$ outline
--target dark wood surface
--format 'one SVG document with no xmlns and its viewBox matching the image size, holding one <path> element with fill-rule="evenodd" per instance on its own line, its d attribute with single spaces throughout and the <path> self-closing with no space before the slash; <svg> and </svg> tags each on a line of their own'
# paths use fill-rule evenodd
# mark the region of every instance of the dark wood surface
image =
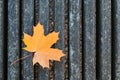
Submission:
<svg viewBox="0 0 120 80">
<path fill-rule="evenodd" d="M 119 47 L 120 49 L 120 17 L 119 19 L 120 15 L 119 17 L 120 13 L 120 4 L 119 6 L 120 0 L 114 0 L 114 1 L 112 5 L 112 19 L 113 23 L 112 21 L 112 26 L 113 30 L 112 28 L 113 33 L 112 40 L 113 40 L 112 45 L 113 50 L 112 53 L 112 60 L 113 58 L 112 63 L 112 70 L 113 74 L 112 75 L 112 79 L 117 80 L 119 80 L 120 78 L 120 52 L 119 54 L 120 50 Z"/>
<path fill-rule="evenodd" d="M 3 0 L 0 0 L 0 65 L 1 63 L 0 68 L 0 80 L 3 80 L 4 76 L 4 70 L 3 72 L 4 67 L 3 69 L 4 61 L 3 59 L 5 58 L 3 58 L 4 54 L 4 49 L 3 51 L 4 47 L 4 31 L 3 26 L 4 28 L 4 22 L 3 24 L 4 20 L 4 10 L 3 12 L 4 8 L 3 2 L 4 4 Z"/>
<path fill-rule="evenodd" d="M 7 47 L 8 51 L 7 52 L 8 57 L 7 62 L 8 60 L 7 65 L 7 71 L 8 69 L 7 73 L 8 77 L 6 78 L 9 80 L 15 80 L 19 79 L 19 76 L 20 72 L 19 74 L 20 69 L 19 71 L 20 67 L 19 62 L 14 65 L 11 66 L 11 63 L 15 60 L 19 58 L 20 52 L 20 45 L 19 41 L 20 43 L 20 37 L 19 39 L 20 34 L 19 30 L 20 26 L 19 23 L 20 25 L 20 20 L 19 13 L 20 15 L 19 9 L 20 9 L 19 5 L 19 1 L 18 0 L 14 0 L 14 2 L 11 0 L 9 0 L 8 3 L 8 27 L 7 25 L 8 29 L 8 33 L 7 40 L 8 38 Z"/>
<path fill-rule="evenodd" d="M 89 0 L 84 0 L 83 3 L 83 16 L 82 14 L 83 18 L 83 79 L 88 80 L 96 80 L 96 13 L 95 15 L 96 11 L 96 0 L 91 0 L 93 1 Z"/>
<path fill-rule="evenodd" d="M 64 0 L 55 0 L 55 4 L 54 9 L 55 10 L 54 13 L 54 31 L 60 32 L 59 36 L 60 38 L 60 39 L 55 46 L 55 47 L 60 49 L 63 50 L 64 53 L 65 45 L 65 40 L 64 35 L 65 37 L 65 32 L 63 31 L 65 31 L 64 27 L 65 29 L 64 23 L 65 25 L 65 19 L 64 15 L 65 11 L 65 4 Z M 64 80 L 65 76 L 64 74 L 65 72 L 65 59 L 63 58 L 61 58 L 61 62 L 55 62 L 54 65 L 54 80 Z"/>
<path fill-rule="evenodd" d="M 96 62 L 97 68 L 97 79 L 100 80 L 104 80 L 108 79 L 106 80 L 111 80 L 111 1 L 109 0 L 100 0 L 98 3 L 97 7 L 97 11 L 100 13 L 97 13 L 97 19 L 96 17 L 97 21 L 97 28 L 96 26 L 97 30 L 97 34 L 96 32 L 97 36 L 97 45 L 96 43 L 97 47 L 97 64 Z"/>
<path fill-rule="evenodd" d="M 72 80 L 78 80 L 82 79 L 81 72 L 81 67 L 80 67 L 82 62 L 81 59 L 81 54 L 82 54 L 80 50 L 80 45 L 81 47 L 80 42 L 80 35 L 81 31 L 80 33 L 81 29 L 80 31 L 81 23 L 80 25 L 82 11 L 81 10 L 82 3 L 81 2 L 83 1 L 79 0 L 69 0 L 69 54 L 68 52 L 69 56 L 69 79 Z"/>
<path fill-rule="evenodd" d="M 31 0 L 26 1 L 28 0 L 22 0 L 21 5 L 22 3 L 21 8 L 21 38 L 23 38 L 23 32 L 28 33 L 26 34 L 32 35 L 33 33 L 34 19 L 34 2 L 35 1 Z M 27 58 L 24 60 L 22 60 L 21 67 L 21 72 L 22 80 L 34 80 L 34 68 L 32 64 L 32 56 L 28 58 Z M 27 56 L 28 55 L 33 53 L 31 53 L 21 49 L 21 53 L 21 57 Z M 21 48 L 24 46 L 22 44 L 22 47 Z M 23 42 L 20 43 L 23 44 Z"/>
<path fill-rule="evenodd" d="M 38 17 L 39 15 L 38 21 L 40 21 L 43 26 L 44 24 L 44 30 L 45 30 L 44 34 L 47 35 L 49 32 L 49 19 L 48 21 L 49 17 L 49 1 L 47 0 L 39 0 L 38 3 Z M 39 80 L 43 80 L 41 79 L 45 80 L 49 80 L 49 69 L 45 69 L 47 68 L 43 69 L 41 66 L 39 69 L 38 76 L 39 74 Z M 36 4 L 37 4 L 37 3 L 36 2 Z"/>
<path fill-rule="evenodd" d="M 119 80 L 120 78 L 120 37 L 120 8 L 120 0 L 113 0 L 115 1 L 107 0 L 0 0 L 0 80 Z M 61 49 L 67 57 L 62 57 L 60 62 L 56 61 L 50 61 L 50 69 L 46 68 L 43 69 L 41 65 L 36 64 L 34 67 L 32 64 L 32 56 L 23 60 L 21 60 L 12 65 L 10 64 L 15 61 L 15 60 L 33 53 L 27 52 L 21 48 L 25 46 L 22 40 L 23 36 L 23 32 L 32 35 L 33 33 L 33 26 L 39 22 L 44 25 L 45 35 L 46 35 L 53 31 L 60 32 L 59 36 L 60 40 L 54 45 L 51 47 Z"/>
</svg>

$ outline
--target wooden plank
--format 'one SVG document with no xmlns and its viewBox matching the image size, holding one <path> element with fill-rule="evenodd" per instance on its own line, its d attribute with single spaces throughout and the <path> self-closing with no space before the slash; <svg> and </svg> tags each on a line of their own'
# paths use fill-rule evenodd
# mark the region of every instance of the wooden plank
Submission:
<svg viewBox="0 0 120 80">
<path fill-rule="evenodd" d="M 112 22 L 113 20 L 112 27 L 113 34 L 112 41 L 113 39 L 113 43 L 112 47 L 113 45 L 112 49 L 113 47 L 112 58 L 112 72 L 113 70 L 112 75 L 112 80 L 119 80 L 120 78 L 120 52 L 119 54 L 120 50 L 120 7 L 119 3 L 120 5 L 120 0 L 114 0 L 112 6 L 112 11 L 113 9 L 112 16 Z"/>
<path fill-rule="evenodd" d="M 3 0 L 0 0 L 0 80 L 3 80 L 4 74 L 3 67 L 4 61 L 3 60 L 4 50 L 3 52 L 4 48 L 3 44 L 4 46 L 4 32 L 3 25 L 4 27 L 3 21 L 4 21 L 3 17 L 4 15 L 3 11 L 4 5 L 2 4 L 4 4 Z"/>
<path fill-rule="evenodd" d="M 63 50 L 64 53 L 65 46 L 64 33 L 65 33 L 64 30 L 64 24 L 65 22 L 64 11 L 65 13 L 64 9 L 65 7 L 64 0 L 55 0 L 55 8 L 54 6 L 55 10 L 55 13 L 54 18 L 55 16 L 54 23 L 54 30 L 61 33 L 59 35 L 60 39 L 55 46 L 55 47 L 60 49 Z M 64 72 L 65 74 L 65 59 L 61 59 L 61 61 L 59 62 L 55 62 L 54 71 L 54 80 L 64 80 L 65 76 Z"/>
<path fill-rule="evenodd" d="M 22 0 L 22 13 L 21 18 L 22 16 L 22 22 L 21 20 L 22 24 L 22 32 L 24 32 L 28 34 L 32 35 L 34 22 L 34 0 L 28 0 L 30 1 L 24 0 Z M 22 65 L 22 80 L 34 80 L 34 68 L 32 64 L 32 56 L 22 61 L 23 62 Z M 22 50 L 22 57 L 26 56 L 30 54 L 33 54 L 26 51 Z"/>
<path fill-rule="evenodd" d="M 99 0 L 97 3 L 97 11 L 98 9 L 97 14 L 97 19 L 96 17 L 97 21 L 97 39 L 96 37 L 97 41 L 97 45 L 96 43 L 97 47 L 97 65 L 96 63 L 97 67 L 97 79 L 100 80 L 111 80 L 111 1 L 109 0 Z"/>
<path fill-rule="evenodd" d="M 45 33 L 46 34 L 50 33 L 49 32 L 49 1 L 47 0 L 39 0 L 39 21 L 42 22 L 40 23 L 44 25 Z M 39 76 L 38 79 L 41 80 L 49 80 L 49 70 L 45 68 L 46 69 L 40 68 L 38 74 L 39 72 Z"/>
<path fill-rule="evenodd" d="M 19 20 L 19 12 L 20 14 L 19 9 L 19 0 L 13 0 L 15 1 L 11 0 L 8 0 L 8 54 L 7 52 L 8 56 L 8 70 L 7 68 L 8 71 L 7 76 L 8 74 L 7 80 L 19 80 L 19 62 L 18 62 L 13 65 L 11 65 L 12 62 L 19 58 L 20 53 L 19 44 L 19 39 L 20 41 L 19 37 L 19 33 L 20 35 L 19 30 L 19 26 L 20 28 L 19 23 L 20 25 Z"/>
<path fill-rule="evenodd" d="M 83 16 L 82 14 L 83 18 L 83 79 L 86 80 L 96 80 L 96 19 L 95 10 L 96 4 L 96 0 L 91 0 L 93 1 L 89 0 L 84 0 L 83 3 Z"/>
<path fill-rule="evenodd" d="M 50 33 L 49 32 L 49 1 L 47 0 L 40 0 L 39 3 L 39 21 L 44 25 L 45 33 L 46 34 Z"/>
<path fill-rule="evenodd" d="M 81 27 L 80 23 L 81 19 L 80 20 L 81 14 L 81 0 L 69 0 L 69 80 L 81 80 L 82 76 L 81 78 L 81 62 L 82 64 L 81 60 L 80 45 L 80 27 Z"/>
</svg>

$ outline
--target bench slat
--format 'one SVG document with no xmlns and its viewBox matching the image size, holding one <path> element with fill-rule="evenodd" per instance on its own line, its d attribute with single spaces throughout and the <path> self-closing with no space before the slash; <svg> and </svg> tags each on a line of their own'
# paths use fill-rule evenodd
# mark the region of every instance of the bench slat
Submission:
<svg viewBox="0 0 120 80">
<path fill-rule="evenodd" d="M 88 80 L 96 80 L 96 18 L 95 11 L 96 1 L 94 0 L 90 1 L 92 0 L 84 0 L 83 3 L 83 16 L 82 14 L 83 18 L 83 79 Z"/>
<path fill-rule="evenodd" d="M 40 23 L 44 25 L 45 34 L 48 34 L 49 32 L 49 1 L 47 0 L 39 0 L 39 21 L 42 22 Z M 45 68 L 46 69 L 40 68 L 38 74 L 39 72 L 39 80 L 49 80 L 49 70 Z"/>
<path fill-rule="evenodd" d="M 19 62 L 15 63 L 16 64 L 11 65 L 12 62 L 19 58 L 20 52 L 20 50 L 19 47 L 20 49 L 19 44 L 20 46 L 19 41 L 20 40 L 19 37 L 20 36 L 19 33 L 20 35 L 19 28 L 20 27 L 19 24 L 20 24 L 19 21 L 20 23 L 19 18 L 20 20 L 19 15 L 20 15 L 19 8 L 20 8 L 19 5 L 19 0 L 13 0 L 15 1 L 11 0 L 8 0 L 8 69 L 7 73 L 8 71 L 7 75 L 8 75 L 7 79 L 10 80 L 15 80 L 19 79 L 19 73 L 20 75 L 19 71 L 20 67 L 19 69 Z"/>
<path fill-rule="evenodd" d="M 64 14 L 65 10 L 64 12 L 65 5 L 64 4 L 64 0 L 55 0 L 55 4 L 54 8 L 55 12 L 54 17 L 54 30 L 58 32 L 59 30 L 60 34 L 59 33 L 60 40 L 56 43 L 55 47 L 60 49 L 64 51 L 65 47 L 65 44 L 64 46 L 65 42 L 64 37 L 65 31 L 64 33 L 65 29 L 64 31 L 64 25 L 65 21 Z M 62 57 L 60 62 L 56 62 L 55 60 L 54 71 L 54 80 L 64 80 L 65 76 L 64 72 L 65 74 L 65 59 L 62 59 Z M 55 52 L 54 54 L 56 54 Z"/>
<path fill-rule="evenodd" d="M 97 75 L 97 79 L 100 80 L 111 80 L 111 1 L 109 0 L 98 0 L 100 1 L 96 3 L 98 3 L 97 7 L 98 7 L 97 11 L 98 9 L 97 22 L 97 50 L 98 48 L 97 53 L 97 65 L 96 63 L 97 67 L 97 72 L 98 70 Z"/>
<path fill-rule="evenodd" d="M 82 63 L 81 58 L 80 43 L 80 32 L 81 34 L 80 30 L 81 24 L 80 26 L 81 17 L 80 19 L 81 15 L 81 7 L 82 1 L 80 0 L 69 0 L 69 80 L 81 80 L 82 76 L 81 75 L 81 61 Z"/>
<path fill-rule="evenodd" d="M 3 0 L 0 0 L 0 80 L 3 80 L 4 73 L 3 68 L 4 63 L 3 59 L 4 55 L 3 57 L 4 53 L 4 50 L 3 52 L 4 48 L 4 30 L 3 27 L 4 29 L 3 25 L 4 27 L 3 20 L 4 22 L 3 18 L 4 14 L 3 11 L 4 5 L 2 4 L 4 4 Z"/>
<path fill-rule="evenodd" d="M 120 0 L 114 0 L 113 6 L 112 11 L 113 9 L 113 13 L 111 14 L 113 14 L 112 19 L 113 17 L 113 27 L 112 25 L 113 31 L 112 29 L 113 33 L 113 38 L 112 36 L 113 44 L 113 48 L 112 46 L 113 50 L 113 54 L 112 52 L 113 56 L 112 54 L 113 59 L 112 57 L 113 60 L 112 61 L 113 63 L 112 64 L 113 68 L 112 66 L 113 74 L 112 72 L 113 80 L 119 80 L 120 78 Z"/>
<path fill-rule="evenodd" d="M 22 0 L 22 16 L 21 14 L 22 20 L 22 28 L 21 26 L 22 30 L 22 33 L 21 31 L 22 37 L 23 39 L 23 32 L 27 33 L 28 34 L 32 35 L 33 31 L 34 19 L 34 0 Z M 28 58 L 27 58 L 24 60 L 22 60 L 22 80 L 34 80 L 34 68 L 32 64 L 32 56 Z M 30 53 L 24 50 L 23 49 L 21 55 L 22 53 L 22 57 L 26 56 L 30 54 L 33 54 L 31 53 Z M 23 42 L 22 43 L 23 45 Z"/>
</svg>

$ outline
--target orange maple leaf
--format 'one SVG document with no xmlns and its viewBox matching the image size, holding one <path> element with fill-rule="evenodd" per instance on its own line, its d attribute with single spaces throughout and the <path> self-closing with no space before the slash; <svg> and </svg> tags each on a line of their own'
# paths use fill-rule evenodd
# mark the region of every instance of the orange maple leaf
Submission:
<svg viewBox="0 0 120 80">
<path fill-rule="evenodd" d="M 35 52 L 33 58 L 33 65 L 38 62 L 42 67 L 43 65 L 43 68 L 46 67 L 50 68 L 49 67 L 49 60 L 53 60 L 60 61 L 60 58 L 65 55 L 62 53 L 62 50 L 51 48 L 52 45 L 57 42 L 58 39 L 59 41 L 58 33 L 59 35 L 59 32 L 55 32 L 49 33 L 49 34 L 45 36 L 44 33 L 43 25 L 42 25 L 39 23 L 33 28 L 34 32 L 33 30 L 33 35 L 31 36 L 25 33 L 24 34 L 23 42 L 25 43 L 26 47 L 22 49 L 29 51 L 30 52 Z"/>
</svg>

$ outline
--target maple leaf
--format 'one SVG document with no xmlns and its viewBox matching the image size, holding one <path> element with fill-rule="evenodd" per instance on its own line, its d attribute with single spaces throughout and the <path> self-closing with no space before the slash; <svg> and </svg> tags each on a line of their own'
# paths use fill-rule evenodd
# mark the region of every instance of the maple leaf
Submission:
<svg viewBox="0 0 120 80">
<path fill-rule="evenodd" d="M 59 32 L 55 32 L 49 33 L 49 34 L 45 36 L 44 33 L 43 24 L 42 26 L 39 22 L 37 25 L 33 27 L 33 35 L 31 36 L 25 33 L 24 34 L 23 42 L 25 43 L 26 47 L 22 49 L 29 51 L 30 52 L 35 52 L 33 58 L 33 65 L 38 62 L 42 67 L 43 65 L 43 68 L 46 67 L 50 68 L 49 67 L 49 60 L 53 60 L 60 61 L 60 58 L 65 55 L 62 53 L 62 50 L 51 48 L 52 45 L 57 42 L 58 39 L 59 41 L 58 33 L 59 35 Z"/>
</svg>

